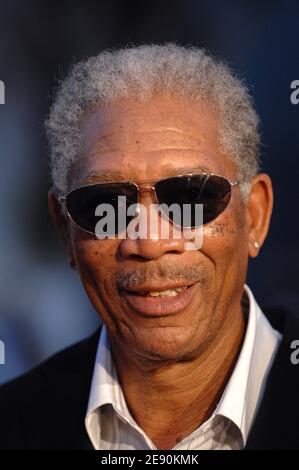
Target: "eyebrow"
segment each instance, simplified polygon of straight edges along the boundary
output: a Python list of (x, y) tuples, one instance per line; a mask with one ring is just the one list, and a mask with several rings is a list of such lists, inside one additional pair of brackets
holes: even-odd
[(83, 183), (90, 184), (98, 182), (106, 182), (119, 181), (123, 180), (123, 176), (121, 172), (117, 171), (112, 171), (108, 170), (110, 171), (99, 171), (90, 173), (85, 179), (84, 177)]
[[(115, 170), (109, 170), (105, 171), (98, 171), (90, 173), (82, 182), (84, 184), (90, 184), (102, 182), (130, 181), (137, 181), (137, 179), (128, 177), (124, 177), (123, 173)], [(207, 167), (203, 166), (189, 167), (178, 167), (174, 168), (170, 166), (160, 168), (166, 174), (161, 179), (173, 176), (182, 175), (180, 174), (212, 173), (211, 169)]]

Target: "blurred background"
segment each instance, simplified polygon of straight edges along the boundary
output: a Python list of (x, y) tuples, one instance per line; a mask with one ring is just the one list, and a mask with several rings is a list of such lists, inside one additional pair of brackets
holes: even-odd
[(227, 61), (236, 72), (249, 83), (262, 122), (263, 150), (263, 170), (272, 175), (276, 199), (270, 234), (258, 258), (250, 262), (248, 281), (260, 305), (284, 305), (299, 313), (299, 252), (298, 248), (299, 230), (298, 206), (299, 194), (299, 107), (290, 103), (290, 85), (293, 80), (299, 80), (299, 12), (297, 2), (285, 1), (262, 2), (258, 1), (185, 0), (168, 2), (125, 0), (94, 1), (0, 0), (0, 78), (5, 84), (6, 104), (0, 106), (0, 338), (5, 344), (6, 364), (0, 366), (0, 384), (24, 372), (55, 352), (93, 332), (100, 322), (84, 293), (76, 273), (69, 268), (66, 258), (50, 222), (47, 205), (47, 193), (49, 186), (47, 148), (42, 126), (51, 102), (51, 95), (57, 79), (64, 76), (70, 63), (95, 54), (102, 49), (149, 42), (158, 43), (170, 41), (204, 47)]

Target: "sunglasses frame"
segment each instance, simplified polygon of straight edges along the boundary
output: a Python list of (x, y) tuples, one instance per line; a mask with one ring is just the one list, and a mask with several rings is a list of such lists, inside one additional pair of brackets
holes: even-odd
[[(186, 174), (174, 175), (166, 177), (161, 179), (155, 180), (145, 180), (133, 181), (129, 180), (123, 181), (114, 181), (94, 183), (76, 187), (64, 195), (59, 196), (58, 199), (60, 204), (65, 204), (67, 215), (77, 226), (84, 231), (92, 235), (95, 235), (95, 233), (85, 229), (76, 222), (73, 218), (69, 212), (67, 208), (66, 201), (69, 194), (78, 189), (102, 185), (107, 185), (119, 183), (120, 184), (130, 184), (136, 187), (138, 192), (138, 196), (137, 203), (139, 202), (140, 192), (144, 190), (150, 190), (154, 192), (155, 198), (158, 204), (160, 204), (156, 193), (156, 184), (168, 179), (177, 178), (197, 176), (214, 176), (222, 178), (226, 180), (230, 184), (231, 188), (239, 185), (241, 181), (240, 179), (236, 179), (232, 180), (224, 176), (213, 173), (188, 173)], [(196, 227), (184, 227), (184, 229), (193, 229)], [(170, 219), (168, 219), (173, 225), (178, 226)], [(135, 218), (139, 213), (137, 209)], [(143, 185), (148, 183), (152, 183), (146, 186)], [(210, 220), (208, 223), (215, 219)], [(221, 214), (218, 214), (217, 218)], [(230, 196), (231, 198), (231, 191)]]

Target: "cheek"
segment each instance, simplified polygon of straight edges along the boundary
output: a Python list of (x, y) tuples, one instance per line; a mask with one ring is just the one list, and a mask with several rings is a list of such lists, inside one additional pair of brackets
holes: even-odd
[(72, 238), (73, 245), (73, 249), (81, 281), (88, 297), (95, 309), (100, 315), (105, 322), (110, 318), (105, 315), (109, 304), (113, 298), (112, 305), (116, 302), (117, 296), (115, 296), (115, 284), (112, 278), (112, 274), (115, 270), (115, 254), (118, 242), (117, 240), (105, 240), (101, 241), (92, 239), (84, 234), (75, 234)]
[(217, 250), (222, 250), (229, 249), (229, 247), (233, 245), (238, 237), (239, 230), (231, 220), (229, 217), (224, 216), (204, 227), (204, 243), (213, 245), (215, 248), (217, 245)]
[(235, 262), (242, 264), (242, 260), (247, 261), (247, 227), (244, 209), (235, 205), (225, 212), (217, 219), (211, 223), (205, 226), (203, 238), (203, 252), (205, 253), (213, 259), (216, 266), (227, 265), (231, 265)]
[(206, 257), (210, 259), (213, 264), (214, 273), (213, 296), (219, 305), (224, 305), (223, 311), (227, 311), (233, 299), (238, 297), (243, 290), (247, 272), (248, 262), (247, 233), (247, 225), (245, 219), (245, 211), (226, 211), (224, 214), (206, 227), (205, 225), (202, 251)]
[(103, 256), (103, 252), (106, 252), (105, 248), (101, 242), (88, 241), (76, 240), (74, 247), (75, 252), (78, 263), (79, 266), (84, 265), (89, 268), (91, 268), (96, 271), (102, 267), (103, 263), (100, 262), (100, 260), (103, 261), (103, 257), (105, 260), (107, 256)]
[(79, 270), (81, 275), (87, 273), (100, 280), (106, 279), (108, 273), (111, 272), (111, 268), (115, 261), (116, 244), (114, 240), (96, 240), (87, 234), (75, 230), (72, 234), (72, 242), (73, 250)]

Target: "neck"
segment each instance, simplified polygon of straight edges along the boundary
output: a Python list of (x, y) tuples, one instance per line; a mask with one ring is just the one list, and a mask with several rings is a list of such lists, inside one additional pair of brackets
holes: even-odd
[(194, 359), (189, 361), (184, 361), (153, 368), (146, 364), (142, 367), (123, 352), (119, 354), (116, 345), (112, 343), (112, 351), (123, 392), (130, 412), (138, 424), (149, 437), (158, 449), (170, 449), (185, 437), (191, 433), (210, 417), (216, 406), (224, 390), (237, 359), (242, 345), (245, 328), (245, 322), (240, 305), (236, 314), (225, 321), (218, 334), (205, 350)]

